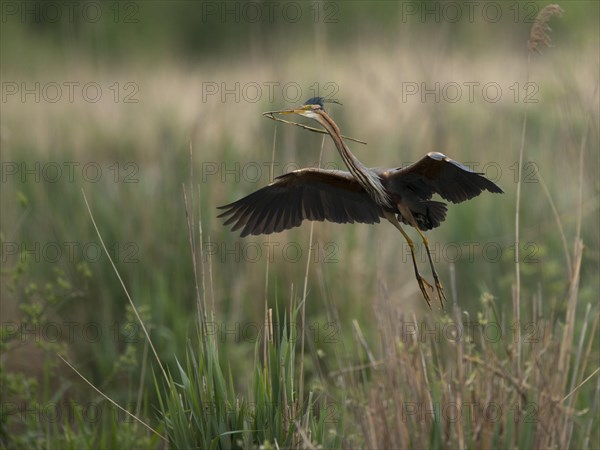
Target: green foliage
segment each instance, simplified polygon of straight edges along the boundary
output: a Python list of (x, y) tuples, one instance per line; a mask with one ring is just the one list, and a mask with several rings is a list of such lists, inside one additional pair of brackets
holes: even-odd
[[(19, 320), (3, 321), (0, 331), (0, 384), (2, 403), (0, 419), (0, 446), (4, 448), (25, 449), (37, 448), (41, 449), (120, 448), (149, 448), (155, 444), (157, 437), (151, 436), (136, 423), (104, 401), (95, 398), (84, 402), (85, 395), (74, 400), (69, 393), (72, 383), (56, 375), (61, 367), (56, 354), (67, 355), (75, 343), (58, 328), (60, 323), (57, 319), (63, 311), (87, 296), (88, 284), (93, 275), (85, 261), (77, 263), (71, 279), (59, 266), (52, 266), (53, 279), (42, 283), (33, 282), (32, 265), (35, 254), (23, 252), (18, 255), (15, 266), (7, 270), (6, 276), (10, 281), (6, 287), (10, 297), (19, 299)], [(112, 377), (126, 371), (131, 371), (139, 366), (139, 355), (132, 343), (128, 343), (119, 358), (113, 362)], [(11, 361), (24, 351), (37, 357), (42, 361), (39, 377), (11, 369)], [(141, 307), (141, 315), (149, 325), (149, 310)], [(129, 307), (127, 316), (129, 320), (126, 326), (133, 324), (133, 313)], [(138, 332), (134, 333), (128, 332), (129, 338), (140, 337)], [(54, 390), (52, 386), (57, 382), (61, 388)], [(146, 407), (140, 412), (147, 414)]]
[(185, 368), (178, 363), (175, 374), (169, 372), (167, 383), (155, 374), (155, 384), (159, 399), (161, 419), (165, 425), (170, 444), (175, 448), (239, 449), (246, 448), (288, 448), (310, 443), (328, 448), (340, 448), (342, 426), (340, 421), (337, 430), (327, 423), (327, 414), (320, 414), (320, 402), (314, 401), (311, 392), (306, 402), (297, 400), (298, 379), (304, 375), (299, 374), (296, 365), (296, 344), (298, 337), (293, 326), (289, 329), (284, 320), (281, 332), (267, 337), (266, 360), (261, 360), (262, 341), (256, 341), (252, 389), (241, 394), (236, 391), (231, 370), (224, 370), (220, 361), (218, 342), (214, 337), (204, 336), (199, 338), (195, 348), (191, 343), (187, 347)]

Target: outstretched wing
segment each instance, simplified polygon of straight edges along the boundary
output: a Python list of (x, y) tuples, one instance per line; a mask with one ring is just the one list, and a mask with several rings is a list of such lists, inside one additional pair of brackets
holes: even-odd
[(431, 152), (415, 163), (405, 168), (399, 169), (393, 172), (388, 172), (389, 182), (397, 189), (408, 189), (418, 196), (422, 200), (426, 200), (432, 197), (433, 193), (437, 193), (443, 198), (454, 203), (459, 203), (477, 196), (484, 190), (494, 193), (503, 193), (502, 189), (481, 174), (473, 171), (464, 165), (449, 158), (439, 152)]
[(312, 168), (294, 171), (276, 178), (271, 184), (233, 203), (218, 208), (225, 211), (218, 216), (227, 218), (224, 225), (233, 224), (232, 231), (242, 228), (241, 236), (265, 234), (269, 234), (300, 226), (303, 220), (328, 221), (338, 223), (378, 223), (383, 214), (381, 206), (375, 203), (349, 172), (317, 169)]

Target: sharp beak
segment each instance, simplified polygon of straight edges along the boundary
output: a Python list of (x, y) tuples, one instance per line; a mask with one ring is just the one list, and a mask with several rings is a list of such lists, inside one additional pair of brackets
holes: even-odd
[(302, 105), (302, 106), (292, 109), (284, 110), (270, 111), (262, 113), (264, 116), (278, 114), (284, 115), (295, 114), (303, 115), (307, 110), (311, 110), (311, 105)]

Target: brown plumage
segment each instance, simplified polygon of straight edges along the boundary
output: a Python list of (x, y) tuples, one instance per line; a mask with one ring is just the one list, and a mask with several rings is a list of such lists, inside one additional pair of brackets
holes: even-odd
[(218, 216), (226, 219), (224, 225), (232, 225), (232, 231), (241, 230), (241, 236), (269, 234), (300, 226), (304, 220), (327, 221), (338, 223), (377, 223), (384, 217), (400, 230), (410, 246), (416, 276), (421, 290), (430, 307), (430, 299), (425, 287), (433, 288), (419, 273), (415, 259), (413, 242), (402, 228), (399, 222), (415, 227), (422, 238), (426, 249), (439, 297), (443, 306), (444, 292), (432, 262), (427, 240), (420, 230), (426, 231), (439, 226), (445, 219), (447, 208), (445, 203), (431, 200), (433, 193), (452, 203), (459, 203), (471, 199), (486, 190), (493, 193), (503, 192), (496, 184), (478, 173), (440, 153), (432, 152), (408, 167), (391, 169), (366, 168), (352, 154), (344, 142), (338, 127), (324, 111), (322, 98), (313, 98), (300, 108), (270, 113), (290, 114), (295, 113), (314, 119), (321, 124), (332, 138), (350, 172), (312, 168), (297, 170), (278, 177), (269, 185), (235, 202), (218, 208), (225, 210)]
[(278, 177), (269, 185), (233, 203), (219, 208), (226, 210), (218, 217), (228, 217), (224, 224), (228, 225), (233, 224), (232, 231), (242, 229), (241, 236), (252, 235), (269, 234), (300, 226), (303, 220), (328, 221), (336, 223), (378, 223), (383, 214), (381, 206), (372, 201), (367, 193), (349, 172), (317, 169), (300, 169)]
[[(241, 229), (241, 236), (269, 234), (300, 226), (304, 220), (325, 221), (337, 223), (378, 223), (384, 216), (384, 207), (376, 203), (349, 172), (344, 171), (309, 168), (294, 171), (276, 178), (271, 184), (233, 203), (218, 208), (225, 210), (218, 216), (227, 218), (224, 225), (233, 225), (232, 232)], [(503, 192), (500, 188), (482, 175), (439, 153), (430, 153), (417, 162), (405, 168), (391, 169), (369, 169), (378, 176), (389, 195), (396, 203), (402, 201), (407, 203), (421, 230), (426, 231), (437, 227), (444, 221), (447, 209), (446, 204), (429, 200), (435, 192), (447, 201), (459, 203), (479, 195), (484, 190), (497, 193)], [(411, 225), (398, 209), (385, 208), (389, 212), (396, 213), (401, 222)]]

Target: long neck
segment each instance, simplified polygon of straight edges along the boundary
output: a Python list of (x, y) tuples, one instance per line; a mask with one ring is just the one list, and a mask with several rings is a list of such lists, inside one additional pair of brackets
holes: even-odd
[(364, 166), (351, 152), (343, 140), (338, 125), (322, 110), (319, 115), (320, 118), (319, 123), (324, 126), (326, 130), (332, 138), (338, 150), (340, 155), (344, 161), (350, 172), (359, 183), (369, 194), (376, 202), (384, 206), (390, 206), (390, 200), (378, 176), (373, 172)]

